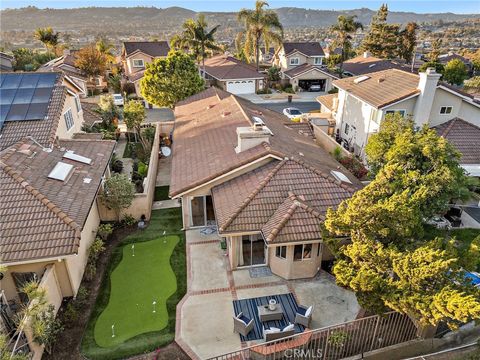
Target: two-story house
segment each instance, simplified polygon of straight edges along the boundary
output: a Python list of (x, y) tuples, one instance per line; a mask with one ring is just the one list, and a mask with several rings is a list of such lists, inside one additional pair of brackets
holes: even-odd
[[(323, 92), (328, 91), (332, 89), (332, 81), (338, 78), (335, 74), (329, 72), (324, 63), (325, 59), (325, 54), (321, 46), (318, 42), (284, 42), (280, 50), (275, 55), (274, 64), (280, 67), (282, 74), (282, 82), (291, 84), (294, 90), (305, 91), (313, 90)], [(319, 85), (319, 87), (312, 87), (312, 85)]]
[[(391, 69), (333, 81), (333, 85), (339, 89), (337, 99), (330, 102), (334, 108), (330, 109), (336, 124), (336, 131), (345, 146), (361, 157), (365, 157), (365, 147), (371, 134), (377, 132), (382, 121), (388, 113), (399, 113), (405, 116), (411, 116), (418, 126), (427, 125), (436, 129), (443, 137), (450, 138), (463, 154), (461, 163), (468, 166), (472, 175), (472, 167), (478, 166), (475, 171), (480, 173), (480, 137), (480, 101), (472, 96), (439, 81), (441, 75), (435, 72), (434, 68), (429, 68), (418, 75), (395, 69)], [(319, 96), (318, 101), (324, 106), (328, 103)], [(462, 143), (455, 144), (455, 141), (462, 141)], [(448, 124), (452, 125), (446, 130)]]
[(122, 48), (121, 58), (125, 76), (127, 80), (133, 83), (135, 87), (136, 94), (141, 97), (140, 88), (140, 82), (143, 77), (144, 72), (146, 68), (146, 64), (151, 63), (156, 59), (167, 57), (170, 47), (167, 41), (132, 41), (130, 42), (124, 42)]
[(82, 108), (79, 95), (72, 83), (65, 80), (66, 76), (58, 72), (26, 72), (22, 73), (3, 73), (0, 82), (0, 89), (2, 97), (0, 116), (0, 150), (7, 148), (26, 136), (32, 136), (37, 142), (46, 147), (52, 146), (56, 139), (71, 139), (75, 133), (80, 132), (84, 121)]

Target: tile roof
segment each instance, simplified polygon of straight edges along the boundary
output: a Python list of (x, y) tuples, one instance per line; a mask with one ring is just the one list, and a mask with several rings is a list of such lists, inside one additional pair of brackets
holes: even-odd
[[(0, 239), (2, 262), (16, 262), (74, 254), (78, 250), (81, 232), (91, 209), (95, 204), (96, 195), (115, 145), (115, 141), (67, 140), (61, 140), (58, 147), (49, 152), (45, 151), (32, 138), (25, 138), (0, 153), (0, 177), (2, 185), (0, 189), (0, 230), (2, 235)], [(65, 182), (48, 178), (48, 174), (59, 161), (74, 165), (74, 171)], [(90, 165), (62, 158), (66, 150), (72, 150), (77, 154), (91, 158), (94, 162)]]
[(283, 72), (286, 75), (290, 78), (294, 78), (302, 74), (312, 70), (318, 71), (335, 79), (338, 79), (338, 75), (330, 71), (325, 67), (313, 65), (312, 64), (304, 63), (304, 64), (294, 67), (288, 70)]
[(283, 45), (284, 51), (287, 56), (296, 51), (298, 51), (305, 55), (310, 56), (325, 56), (324, 52), (319, 42), (284, 42)]
[[(285, 126), (286, 121), (282, 115), (270, 110), (266, 109), (234, 96), (222, 90), (212, 87), (183, 101), (178, 103), (175, 109), (176, 121), (175, 119), (170, 195), (175, 196), (246, 164), (266, 156), (287, 157), (297, 157), (327, 173), (332, 169), (343, 168), (328, 153), (316, 144), (308, 134), (301, 134)], [(236, 127), (252, 126), (252, 116), (261, 117), (268, 128), (273, 132), (269, 144), (264, 143), (237, 154), (235, 150), (237, 143)], [(346, 169), (343, 170), (355, 185), (361, 185)]]
[(318, 96), (316, 99), (319, 103), (323, 105), (328, 109), (331, 111), (333, 110), (333, 105), (334, 99), (338, 99), (338, 94), (328, 94), (326, 95)]
[(472, 65), (471, 60), (465, 57), (455, 53), (450, 53), (446, 54), (443, 54), (438, 56), (438, 61), (443, 64), (445, 64), (452, 60), (457, 59), (461, 61), (465, 64)]
[[(292, 193), (303, 198), (302, 202), (310, 209), (310, 213), (314, 210), (314, 214), (319, 218), (325, 214), (328, 208), (335, 208), (344, 200), (351, 196), (354, 189), (326, 174), (303, 162), (296, 160), (287, 159), (266, 165), (253, 172), (249, 172), (212, 188), (212, 195), (220, 233), (229, 233), (249, 231), (260, 231), (266, 224), (271, 223), (265, 230), (271, 233), (273, 224), (277, 224), (284, 209), (282, 205)], [(297, 216), (295, 221), (306, 217), (302, 215)], [(249, 195), (245, 196), (247, 189), (251, 189)], [(311, 224), (309, 220), (302, 225)], [(272, 220), (275, 214), (276, 221)]]
[[(359, 76), (346, 78), (333, 81), (333, 85), (360, 99), (377, 108), (381, 108), (398, 101), (419, 93), (421, 91), (417, 88), (420, 76), (396, 69), (390, 69)], [(363, 77), (369, 77), (359, 83), (355, 83), (355, 80)]]
[(125, 51), (127, 57), (132, 55), (135, 51), (140, 51), (144, 53), (153, 57), (166, 57), (170, 51), (170, 47), (167, 41), (135, 41), (131, 42), (125, 42), (123, 43)]
[(95, 123), (102, 122), (102, 118), (100, 114), (97, 110), (99, 109), (98, 105), (95, 103), (81, 101), (81, 105), (83, 112), (84, 124), (90, 127), (92, 127)]
[(383, 59), (372, 56), (365, 57), (363, 54), (354, 58), (347, 60), (343, 63), (343, 70), (354, 75), (361, 75), (369, 73), (391, 69), (397, 69), (407, 71), (409, 71), (408, 67), (406, 67), (391, 61), (392, 60)]
[(220, 80), (241, 79), (263, 79), (264, 75), (256, 71), (256, 68), (246, 63), (231, 56), (225, 55), (219, 55), (205, 60), (205, 72), (216, 79)]
[(455, 118), (432, 128), (437, 131), (438, 135), (447, 139), (462, 155), (460, 162), (462, 164), (480, 164), (480, 127), (459, 118)]
[(37, 72), (41, 71), (42, 72), (48, 71), (61, 72), (65, 73), (68, 76), (76, 78), (85, 81), (89, 80), (83, 71), (75, 66), (76, 56), (76, 51), (71, 51), (69, 54), (63, 55), (44, 64), (37, 70)]
[(318, 212), (303, 201), (303, 197), (298, 197), (291, 191), (288, 196), (262, 228), (262, 234), (267, 243), (278, 243), (299, 242), (321, 240), (320, 227), (325, 217)]
[(46, 118), (37, 120), (13, 121), (5, 122), (0, 132), (0, 150), (7, 148), (26, 136), (31, 136), (44, 146), (49, 146), (53, 143), (58, 126), (62, 111), (67, 95), (67, 90), (65, 86), (57, 85), (53, 88), (49, 101), (49, 104), (47, 110)]
[(144, 75), (145, 71), (145, 69), (143, 69), (138, 71), (137, 71), (132, 74), (128, 76), (129, 80), (133, 82), (136, 82), (142, 79)]

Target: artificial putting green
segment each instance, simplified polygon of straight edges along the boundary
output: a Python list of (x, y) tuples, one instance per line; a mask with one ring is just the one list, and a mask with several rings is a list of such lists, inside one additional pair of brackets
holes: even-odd
[[(170, 265), (170, 257), (179, 240), (179, 236), (173, 235), (164, 237), (160, 235), (157, 239), (145, 242), (135, 243), (134, 256), (132, 256), (132, 244), (124, 245), (123, 250), (123, 256), (121, 261), (111, 274), (111, 290), (108, 304), (97, 320), (94, 329), (94, 337), (97, 344), (102, 347), (111, 347), (122, 343), (126, 340), (144, 333), (162, 330), (168, 323), (168, 315), (166, 301), (177, 289), (176, 277)], [(115, 325), (115, 337), (112, 337), (112, 325)], [(153, 301), (156, 301), (155, 314), (153, 310)]]

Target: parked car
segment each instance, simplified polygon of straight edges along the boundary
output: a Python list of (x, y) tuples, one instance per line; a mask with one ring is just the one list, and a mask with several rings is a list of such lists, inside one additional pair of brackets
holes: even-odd
[(114, 105), (119, 106), (123, 106), (124, 104), (124, 100), (122, 95), (120, 94), (113, 94), (114, 104)]
[(296, 108), (290, 107), (291, 108), (287, 108), (283, 109), (283, 114), (289, 118), (290, 120), (301, 117), (303, 114), (300, 110)]
[(322, 89), (321, 85), (318, 84), (314, 84), (310, 86), (308, 90), (310, 92), (318, 92), (322, 91)]

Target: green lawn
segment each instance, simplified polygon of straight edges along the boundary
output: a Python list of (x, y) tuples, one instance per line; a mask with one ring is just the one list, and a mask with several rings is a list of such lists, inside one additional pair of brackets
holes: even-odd
[(154, 201), (158, 201), (167, 200), (169, 199), (168, 192), (169, 194), (169, 186), (158, 186), (155, 188)]
[[(96, 343), (102, 347), (109, 347), (117, 345), (135, 336), (148, 332), (161, 330), (167, 326), (168, 316), (166, 301), (176, 290), (176, 277), (170, 265), (170, 257), (179, 239), (175, 234), (154, 240), (136, 244), (133, 253), (131, 245), (124, 245), (123, 250), (123, 259), (111, 274), (111, 290), (109, 303), (95, 323), (94, 335)], [(115, 337), (112, 337), (112, 325), (115, 325)], [(153, 313), (153, 301), (157, 302)]]
[[(152, 211), (152, 217), (148, 228), (134, 233), (124, 239), (121, 245), (114, 250), (99, 293), (82, 341), (81, 351), (88, 359), (119, 359), (146, 352), (166, 345), (174, 341), (176, 306), (186, 292), (186, 273), (185, 240), (181, 220), (181, 208)], [(111, 324), (115, 324), (115, 338), (111, 337)], [(135, 257), (132, 256), (131, 244), (135, 244)], [(152, 303), (155, 299), (157, 303), (154, 315)], [(166, 238), (162, 237), (163, 231), (166, 231)]]

